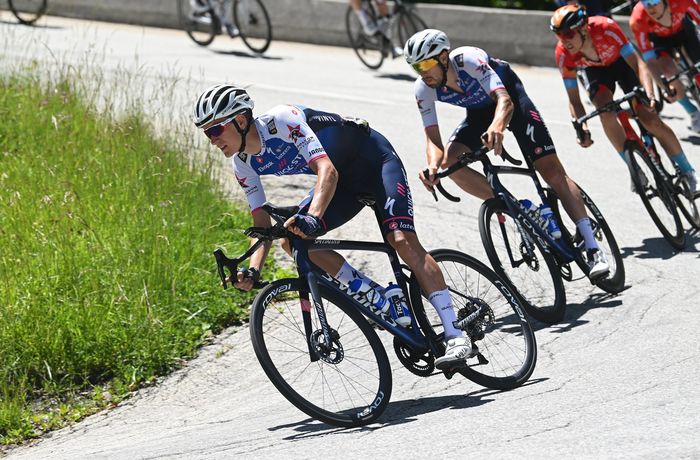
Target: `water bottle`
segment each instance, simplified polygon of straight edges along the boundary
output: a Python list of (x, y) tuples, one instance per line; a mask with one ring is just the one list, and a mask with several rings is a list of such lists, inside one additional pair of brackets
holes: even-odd
[(348, 287), (348, 294), (357, 294), (365, 297), (373, 306), (376, 310), (385, 313), (387, 313), (390, 307), (390, 303), (388, 302), (387, 297), (383, 292), (381, 286), (376, 283), (367, 281), (361, 278), (356, 278), (351, 281)]
[(553, 213), (551, 209), (547, 204), (544, 203), (539, 206), (539, 212), (541, 216), (545, 222), (545, 229), (553, 239), (558, 239), (561, 237), (561, 231), (558, 226), (554, 218)]
[(539, 217), (538, 208), (534, 203), (527, 199), (522, 199), (524, 200), (520, 200), (520, 202), (525, 209), (527, 213), (537, 221), (539, 222)]
[(393, 283), (389, 283), (384, 293), (385, 296), (391, 308), (391, 316), (398, 325), (405, 327), (410, 326), (411, 322), (411, 319), (406, 300), (402, 289), (397, 285)]

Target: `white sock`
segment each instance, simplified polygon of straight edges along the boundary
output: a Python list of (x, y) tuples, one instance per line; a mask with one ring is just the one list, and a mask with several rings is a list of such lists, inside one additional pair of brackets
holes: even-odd
[(453, 322), (457, 320), (448, 288), (440, 291), (436, 291), (429, 295), (428, 299), (439, 315), (444, 328), (445, 337), (445, 341), (451, 338), (460, 337), (464, 336), (464, 332), (454, 327)]
[(338, 272), (335, 276), (336, 279), (345, 285), (350, 285), (351, 282), (357, 279), (359, 279), (372, 286), (376, 286), (382, 288), (379, 284), (375, 282), (370, 278), (365, 275), (361, 272), (353, 267), (346, 261), (345, 261)]

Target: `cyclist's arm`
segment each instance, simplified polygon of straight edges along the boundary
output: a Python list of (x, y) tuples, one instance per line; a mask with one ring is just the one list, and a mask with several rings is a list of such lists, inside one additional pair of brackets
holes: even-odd
[(496, 102), (496, 107), (493, 120), (489, 128), (489, 131), (493, 130), (498, 132), (503, 133), (509, 124), (512, 117), (514, 108), (513, 103), (508, 93), (505, 88), (498, 88), (490, 95)]
[(426, 140), (426, 156), (428, 168), (431, 172), (431, 175), (442, 166), (444, 159), (444, 150), (438, 125), (433, 125), (425, 128)]
[(654, 100), (653, 80), (651, 72), (648, 67), (644, 62), (641, 57), (631, 45), (631, 43), (628, 43), (631, 49), (626, 51), (624, 47), (621, 51), (621, 54), (630, 67), (633, 69), (638, 76), (641, 84), (650, 100)]
[(323, 216), (335, 192), (338, 181), (338, 172), (330, 159), (326, 156), (322, 156), (317, 158), (309, 164), (310, 168), (316, 173), (317, 179), (314, 191), (314, 195), (311, 203), (309, 207), (308, 213), (320, 218)]
[[(262, 272), (263, 265), (271, 246), (271, 241), (267, 241), (262, 245), (251, 255), (250, 260), (249, 267), (257, 269), (259, 273)], [(258, 209), (252, 213), (254, 227), (268, 228), (272, 226), (270, 216), (263, 209)], [(251, 245), (255, 243), (255, 240), (251, 241)]]

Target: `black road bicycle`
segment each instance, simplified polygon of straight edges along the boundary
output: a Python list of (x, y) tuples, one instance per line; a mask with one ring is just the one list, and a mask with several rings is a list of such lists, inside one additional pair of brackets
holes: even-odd
[(44, 15), (47, 9), (47, 0), (8, 0), (10, 10), (20, 23), (27, 25), (31, 25)]
[[(625, 144), (625, 155), (628, 160), (628, 167), (634, 186), (634, 190), (639, 196), (651, 218), (666, 240), (676, 249), (681, 250), (685, 244), (685, 234), (680, 215), (684, 215), (693, 228), (700, 229), (700, 216), (695, 200), (696, 196), (691, 193), (687, 180), (681, 174), (677, 166), (673, 165), (668, 156), (659, 154), (653, 137), (639, 121), (634, 106), (630, 101), (636, 99), (648, 105), (649, 101), (643, 88), (637, 86), (633, 91), (578, 119), (573, 125), (582, 137), (582, 123), (605, 112), (615, 112), (625, 132), (627, 138)], [(630, 119), (635, 119), (639, 132), (632, 127)], [(626, 110), (621, 107), (624, 102), (630, 102), (630, 108)]]
[[(529, 159), (526, 157), (527, 168), (493, 165), (487, 155), (489, 148), (483, 147), (475, 152), (462, 154), (454, 164), (437, 174), (442, 178), (474, 162), (481, 162), (488, 182), (493, 190), (495, 197), (484, 202), (481, 206), (479, 216), (479, 230), (485, 250), (495, 272), (511, 282), (513, 288), (522, 300), (526, 311), (534, 318), (551, 324), (559, 321), (565, 316), (566, 298), (563, 282), (576, 280), (570, 263), (575, 262), (586, 277), (589, 272), (584, 241), (576, 226), (560, 205), (559, 199), (552, 188), (543, 187)], [(598, 244), (607, 257), (610, 268), (609, 274), (589, 280), (593, 284), (610, 294), (623, 291), (625, 278), (624, 266), (617, 242), (601, 212), (585, 191), (579, 187), (580, 192)], [(543, 226), (541, 216), (531, 214), (515, 196), (505, 188), (499, 178), (500, 174), (524, 175), (532, 179), (542, 202), (549, 205), (562, 232), (561, 238), (554, 239)], [(503, 150), (502, 158), (516, 166), (523, 164)], [(461, 200), (449, 194), (439, 182), (437, 188), (448, 199), (455, 202)]]
[(270, 45), (272, 38), (272, 29), (270, 19), (267, 11), (261, 0), (178, 0), (178, 12), (181, 25), (193, 41), (201, 46), (207, 46), (212, 43), (215, 37), (225, 32), (232, 38), (240, 36), (247, 47), (252, 51), (259, 54), (264, 53)]
[[(346, 30), (352, 47), (362, 63), (371, 69), (378, 69), (382, 64), (385, 58), (390, 56), (395, 57), (393, 50), (397, 47), (402, 48), (410, 36), (429, 27), (417, 14), (413, 4), (400, 0), (394, 0), (393, 6), (386, 29), (371, 36), (367, 35), (352, 8), (348, 7), (346, 14)], [(368, 16), (376, 23), (377, 19), (377, 12), (371, 0), (363, 0), (362, 7)]]
[[(250, 316), (250, 334), (256, 355), (268, 378), (288, 401), (313, 418), (337, 426), (348, 427), (364, 425), (375, 421), (386, 408), (392, 392), (392, 373), (385, 349), (376, 332), (377, 327), (393, 335), (393, 348), (399, 360), (410, 372), (423, 377), (442, 374), (448, 379), (458, 373), (479, 384), (493, 389), (508, 390), (522, 385), (533, 372), (536, 360), (535, 336), (517, 300), (505, 282), (486, 266), (475, 259), (457, 251), (442, 249), (430, 251), (443, 272), (457, 312), (456, 326), (470, 337), (479, 352), (461, 367), (437, 372), (434, 365), (435, 358), (444, 354), (444, 336), (439, 318), (421, 290), (414, 274), (400, 262), (396, 253), (387, 242), (340, 241), (327, 239), (311, 240), (301, 239), (283, 229), (283, 221), (296, 213), (298, 208), (277, 208), (266, 202), (263, 208), (277, 224), (269, 228), (250, 227), (244, 233), (257, 240), (246, 253), (235, 259), (228, 259), (220, 248), (215, 251), (219, 274), (225, 289), (229, 275), (235, 274), (240, 263), (246, 259), (265, 241), (282, 238), (289, 238), (299, 276), (256, 285), (262, 288), (253, 301)], [(346, 287), (311, 262), (309, 252), (318, 250), (368, 251), (388, 256), (397, 283), (408, 301), (412, 325), (405, 327), (396, 324), (391, 316), (376, 309), (365, 295), (349, 294)], [(361, 202), (374, 206), (371, 198), (363, 197)]]

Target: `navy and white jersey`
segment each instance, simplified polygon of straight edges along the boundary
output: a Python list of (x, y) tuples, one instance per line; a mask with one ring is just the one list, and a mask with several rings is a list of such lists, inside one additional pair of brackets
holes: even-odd
[(459, 85), (463, 93), (457, 92), (447, 87), (435, 89), (427, 86), (419, 76), (415, 84), (415, 96), (422, 119), (424, 127), (434, 126), (438, 124), (435, 104), (437, 100), (468, 109), (480, 109), (496, 105), (491, 96), (494, 91), (506, 88), (498, 71), (507, 67), (507, 63), (489, 57), (485, 51), (477, 47), (464, 46), (452, 50), (449, 55), (449, 65), (457, 72)]
[(327, 157), (327, 154), (310, 124), (321, 126), (325, 124), (343, 124), (343, 119), (339, 115), (319, 112), (312, 112), (313, 120), (309, 120), (303, 107), (289, 105), (279, 105), (258, 117), (254, 120), (261, 142), (261, 153), (257, 155), (238, 154), (232, 159), (235, 176), (245, 193), (252, 211), (258, 209), (266, 200), (260, 177), (262, 175), (277, 175), (314, 174), (309, 165), (320, 158)]

